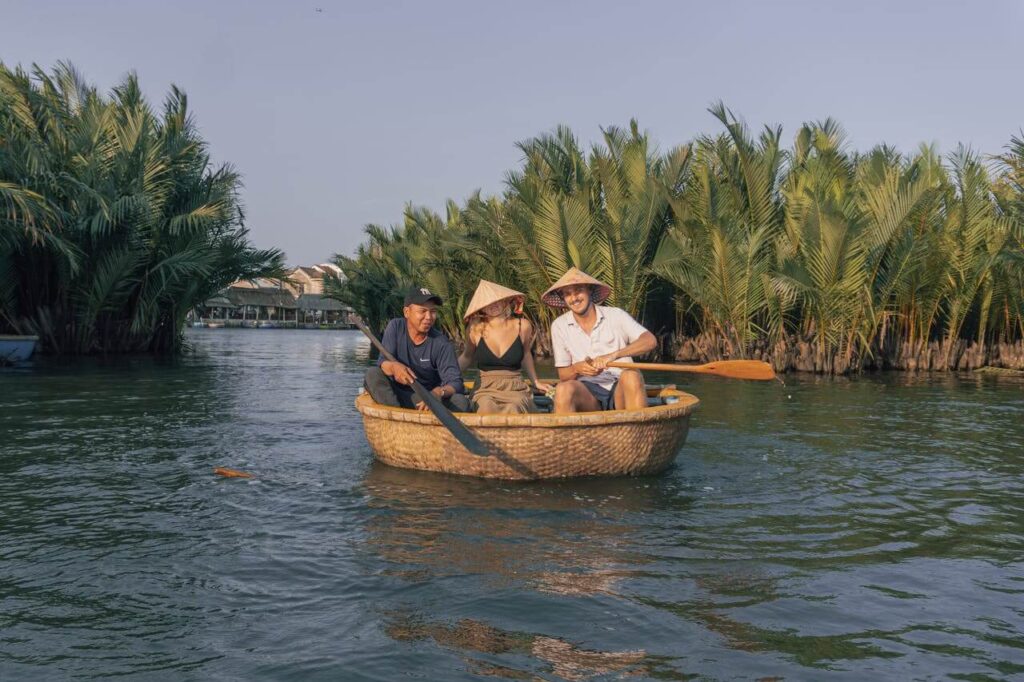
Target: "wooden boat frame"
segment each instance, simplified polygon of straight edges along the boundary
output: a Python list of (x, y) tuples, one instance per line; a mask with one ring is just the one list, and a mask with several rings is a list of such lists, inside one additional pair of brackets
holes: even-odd
[(497, 479), (524, 480), (594, 476), (644, 475), (660, 472), (672, 464), (687, 435), (690, 415), (700, 402), (697, 397), (670, 387), (648, 388), (648, 396), (668, 400), (663, 404), (632, 411), (624, 410), (568, 414), (489, 414), (457, 413), (457, 417), (487, 444), (490, 455), (482, 457), (471, 454), (461, 446), (430, 412), (379, 405), (366, 392), (357, 397), (355, 404), (363, 418), (367, 439), (377, 459), (391, 466)]

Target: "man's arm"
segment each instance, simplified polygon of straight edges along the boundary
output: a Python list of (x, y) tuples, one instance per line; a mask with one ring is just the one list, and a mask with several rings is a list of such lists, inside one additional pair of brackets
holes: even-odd
[(455, 394), (465, 394), (465, 388), (461, 371), (451, 342), (445, 339), (440, 345), (437, 360), (437, 369), (440, 376), (441, 385), (437, 388), (441, 389), (442, 397), (450, 397)]
[(565, 367), (556, 367), (560, 381), (567, 381), (575, 379), (581, 376), (595, 376), (603, 371), (591, 363), (585, 361), (581, 361)]
[(621, 326), (630, 342), (622, 348), (594, 359), (593, 365), (603, 370), (610, 363), (622, 357), (631, 357), (637, 355), (645, 355), (658, 347), (658, 342), (656, 337), (625, 311), (620, 309), (613, 309), (606, 314), (616, 315), (616, 323)]
[[(378, 365), (386, 376), (390, 377), (400, 384), (411, 385), (415, 379), (415, 375), (410, 368), (401, 363), (386, 360), (383, 354), (378, 359)], [(403, 328), (404, 320), (391, 320), (387, 326), (381, 340), (381, 344), (392, 356), (396, 356), (398, 347), (399, 333), (405, 333)]]
[(657, 338), (650, 332), (645, 330), (637, 340), (620, 349), (593, 359), (593, 364), (596, 368), (603, 369), (609, 364), (620, 358), (647, 354), (658, 346)]

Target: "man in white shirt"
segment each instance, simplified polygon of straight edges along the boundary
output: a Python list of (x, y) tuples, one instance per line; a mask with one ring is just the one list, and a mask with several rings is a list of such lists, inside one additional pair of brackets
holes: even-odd
[(610, 287), (576, 268), (572, 268), (543, 295), (544, 302), (552, 306), (569, 310), (554, 321), (551, 328), (554, 358), (560, 381), (555, 392), (554, 409), (556, 413), (563, 413), (621, 409), (632, 410), (647, 407), (646, 388), (640, 371), (609, 368), (609, 364), (617, 360), (632, 361), (632, 355), (644, 355), (657, 347), (657, 338), (622, 309), (598, 305), (610, 297)]

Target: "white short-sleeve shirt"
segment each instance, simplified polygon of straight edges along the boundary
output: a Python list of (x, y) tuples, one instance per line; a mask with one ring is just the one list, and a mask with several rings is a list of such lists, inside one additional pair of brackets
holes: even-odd
[[(604, 355), (621, 349), (635, 341), (647, 330), (624, 310), (615, 307), (595, 306), (597, 320), (589, 335), (585, 333), (576, 321), (573, 313), (569, 311), (558, 317), (552, 324), (551, 329), (554, 361), (555, 367), (567, 367), (579, 361)], [(618, 378), (622, 369), (610, 368), (593, 377), (583, 376), (578, 377), (580, 381), (591, 382), (609, 390)], [(631, 362), (632, 358), (623, 356), (620, 361)]]

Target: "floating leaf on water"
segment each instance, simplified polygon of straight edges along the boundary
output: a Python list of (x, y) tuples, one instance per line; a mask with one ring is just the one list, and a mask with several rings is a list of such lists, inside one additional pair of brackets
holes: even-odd
[(249, 479), (253, 478), (253, 475), (245, 472), (224, 467), (215, 467), (213, 470), (214, 473), (221, 476), (231, 478), (245, 478)]

